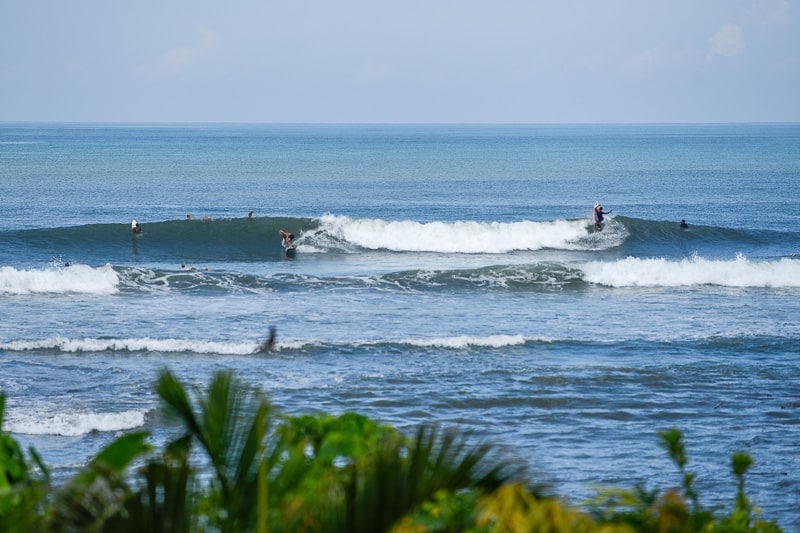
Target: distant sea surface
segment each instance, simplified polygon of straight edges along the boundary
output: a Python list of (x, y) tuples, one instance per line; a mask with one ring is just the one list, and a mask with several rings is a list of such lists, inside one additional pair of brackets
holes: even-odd
[[(407, 431), (425, 422), (462, 430), (477, 442), (493, 442), (577, 505), (599, 486), (679, 487), (681, 478), (658, 443), (658, 431), (674, 427), (684, 432), (689, 460), (704, 505), (731, 507), (737, 487), (729, 466), (732, 451), (747, 451), (755, 459), (745, 485), (755, 504), (791, 532), (800, 526), (800, 125), (590, 125), (538, 126), (123, 124), (50, 124), (0, 123), (0, 389), (9, 397), (4, 427), (65, 478), (122, 431), (146, 427), (158, 443), (167, 433), (153, 388), (158, 371), (167, 366), (188, 384), (205, 385), (216, 370), (227, 369), (264, 390), (283, 413), (355, 411)], [(294, 232), (299, 250), (293, 259), (283, 256), (278, 229)], [(595, 200), (611, 212), (602, 231), (593, 230), (591, 213)], [(257, 353), (271, 326), (278, 330), (274, 351)], [(130, 231), (134, 218), (144, 228), (140, 235)]]

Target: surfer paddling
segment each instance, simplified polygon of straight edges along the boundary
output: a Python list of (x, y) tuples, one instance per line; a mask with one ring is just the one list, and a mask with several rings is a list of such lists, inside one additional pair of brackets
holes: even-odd
[(594, 218), (595, 226), (597, 230), (602, 230), (603, 227), (604, 215), (609, 214), (614, 210), (604, 211), (602, 206), (599, 202), (595, 202), (594, 207)]

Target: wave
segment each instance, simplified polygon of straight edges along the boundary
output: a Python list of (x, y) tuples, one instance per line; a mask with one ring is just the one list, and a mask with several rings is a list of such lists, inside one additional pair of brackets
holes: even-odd
[(447, 337), (427, 339), (410, 339), (399, 342), (409, 346), (428, 348), (438, 348), (461, 349), (472, 347), (502, 348), (503, 347), (523, 345), (529, 342), (540, 342), (544, 339), (538, 338), (528, 338), (522, 335), (494, 335), (486, 337), (466, 336)]
[(296, 234), (299, 250), (305, 253), (353, 253), (373, 251), (490, 254), (547, 249), (570, 250), (595, 250), (612, 248), (621, 244), (628, 235), (624, 225), (610, 223), (608, 229), (601, 233), (593, 232), (590, 221), (583, 219), (542, 221), (492, 222), (462, 221), (444, 222), (391, 221), (380, 219), (359, 219), (336, 215), (324, 215), (318, 219), (280, 218), (275, 217), (185, 221), (141, 222), (143, 233), (136, 235), (132, 233), (128, 222), (117, 224), (98, 224), (61, 228), (50, 228), (4, 232), (2, 245), (11, 251), (38, 250), (46, 253), (78, 258), (98, 256), (114, 262), (148, 259), (180, 263), (187, 261), (258, 261), (282, 258), (278, 229), (286, 229)]
[(183, 353), (213, 354), (226, 355), (246, 355), (260, 352), (261, 342), (221, 342), (181, 339), (121, 338), (69, 338), (57, 336), (39, 340), (20, 340), (0, 343), (0, 350), (20, 352), (35, 351), (47, 351), (61, 353), (134, 352)]
[(559, 344), (585, 347), (589, 345), (600, 345), (607, 349), (608, 345), (635, 343), (639, 348), (649, 343), (655, 351), (674, 348), (678, 344), (699, 350), (720, 349), (745, 353), (772, 352), (796, 345), (796, 340), (790, 336), (750, 335), (721, 336), (717, 335), (699, 335), (691, 338), (681, 334), (678, 339), (667, 334), (653, 338), (611, 338), (597, 339), (563, 338), (517, 334), (511, 334), (438, 336), (434, 337), (413, 337), (390, 339), (337, 341), (320, 339), (278, 339), (270, 352), (261, 351), (262, 341), (214, 341), (187, 339), (121, 338), (75, 338), (53, 337), (37, 340), (19, 340), (0, 343), (0, 352), (28, 352), (83, 353), (89, 355), (109, 352), (138, 354), (143, 353), (224, 356), (263, 356), (302, 353), (307, 354), (351, 353), (355, 350), (398, 352), (429, 349), (441, 351), (498, 350), (521, 347), (534, 347)]
[(800, 288), (800, 260), (791, 257), (774, 260), (751, 260), (738, 253), (733, 259), (725, 260), (704, 258), (697, 255), (680, 260), (631, 257), (610, 261), (539, 262), (530, 264), (494, 265), (463, 269), (417, 269), (364, 276), (360, 275), (328, 277), (281, 273), (268, 276), (200, 271), (164, 271), (133, 268), (119, 269), (120, 286), (138, 290), (216, 290), (232, 292), (294, 291), (315, 290), (325, 287), (332, 289), (359, 288), (374, 290), (420, 292), (462, 290), (500, 290), (529, 292), (579, 290), (594, 286), (620, 287), (691, 287), (704, 285), (738, 288)]
[(109, 265), (94, 268), (84, 265), (74, 265), (70, 266), (53, 266), (43, 269), (19, 269), (8, 266), (0, 267), (0, 295), (53, 294), (84, 294), (109, 295), (119, 292), (119, 277), (116, 271)]
[(662, 287), (666, 288), (712, 286), (737, 288), (792, 289), (800, 287), (800, 260), (793, 258), (755, 261), (739, 255), (729, 260), (708, 259), (696, 255), (680, 260), (629, 257), (613, 261), (557, 262), (488, 266), (466, 269), (417, 269), (365, 276), (361, 275), (326, 277), (292, 273), (261, 275), (186, 269), (169, 270), (134, 267), (90, 267), (83, 265), (22, 270), (11, 267), (0, 267), (0, 295), (11, 296), (38, 294), (70, 295), (79, 294), (106, 296), (120, 293), (197, 292), (215, 294), (297, 292), (326, 288), (331, 290), (356, 289), (393, 292), (426, 292), (472, 290), (527, 292), (582, 290), (595, 286), (616, 288), (635, 287)]
[(380, 219), (355, 219), (345, 216), (327, 215), (319, 218), (319, 227), (308, 234), (307, 239), (322, 248), (346, 244), (352, 249), (381, 250), (396, 252), (428, 252), (474, 254), (498, 254), (516, 251), (532, 251), (546, 249), (571, 250), (586, 250), (603, 249), (618, 246), (625, 240), (627, 233), (623, 225), (612, 225), (608, 232), (592, 232), (589, 221), (582, 219), (569, 220), (500, 222), (455, 221), (449, 222), (437, 221), (424, 223), (413, 221), (391, 221)]
[(110, 224), (90, 224), (79, 226), (14, 230), (0, 233), (0, 252), (8, 252), (9, 256), (57, 255), (82, 263), (92, 264), (98, 258), (112, 263), (147, 262), (174, 262), (178, 264), (195, 261), (258, 261), (282, 259), (279, 229), (288, 229), (296, 234), (316, 228), (317, 223), (311, 219), (268, 217), (223, 219), (174, 220), (153, 222), (139, 220), (143, 232), (135, 235), (131, 230), (130, 221)]
[[(139, 353), (143, 352), (237, 356), (263, 354), (262, 347), (263, 341), (235, 341), (229, 342), (182, 339), (124, 338), (68, 338), (55, 336), (38, 340), (19, 340), (0, 343), (0, 350), (8, 352), (25, 352), (90, 353), (121, 352)], [(499, 348), (524, 345), (530, 343), (555, 342), (554, 339), (513, 335), (467, 336), (461, 336), (371, 341), (351, 341), (343, 344), (329, 341), (317, 340), (279, 340), (275, 344), (272, 351), (276, 353), (302, 351), (302, 352), (375, 347), (464, 349), (475, 348)]]
[(102, 263), (159, 262), (237, 262), (282, 260), (278, 229), (295, 232), (299, 248), (304, 254), (367, 253), (378, 251), (398, 253), (500, 254), (546, 250), (559, 250), (567, 252), (598, 251), (618, 249), (635, 256), (686, 255), (685, 249), (715, 249), (728, 254), (764, 246), (785, 251), (778, 255), (788, 255), (800, 252), (800, 233), (753, 231), (694, 225), (684, 230), (673, 221), (656, 221), (610, 215), (603, 232), (597, 232), (589, 219), (559, 219), (544, 221), (485, 222), (475, 221), (419, 221), (355, 218), (331, 213), (317, 218), (295, 218), (267, 217), (208, 220), (173, 220), (153, 222), (141, 221), (143, 234), (133, 235), (128, 221), (112, 224), (92, 224), (71, 227), (16, 230), (0, 232), (0, 253), (10, 257), (43, 254), (65, 256), (81, 263), (92, 264), (99, 258)]
[(593, 252), (617, 249), (635, 256), (686, 255), (686, 250), (710, 250), (716, 255), (755, 249), (781, 250), (778, 256), (795, 256), (800, 254), (800, 231), (753, 231), (710, 226), (694, 225), (682, 229), (676, 221), (659, 221), (612, 215), (607, 218), (603, 231), (596, 231), (590, 219), (559, 219), (544, 221), (489, 222), (467, 221), (435, 221), (426, 223), (414, 221), (392, 221), (381, 219), (356, 219), (339, 215), (325, 215), (316, 221), (318, 226), (303, 232), (304, 242), (311, 251), (332, 251), (341, 250), (351, 252), (381, 250), (393, 252), (467, 254), (502, 254), (546, 250), (557, 250), (569, 252)]
[(613, 262), (590, 262), (580, 265), (584, 280), (588, 283), (613, 287), (687, 287), (705, 285), (739, 288), (800, 288), (800, 260), (785, 258), (775, 261), (752, 261), (739, 254), (734, 260), (709, 260), (697, 256), (677, 261), (662, 259), (643, 259), (631, 257)]
[(79, 436), (95, 432), (114, 432), (143, 427), (148, 410), (132, 410), (120, 412), (92, 412), (72, 410), (63, 411), (63, 406), (49, 405), (39, 405), (36, 409), (8, 407), (4, 421), (4, 430), (12, 433), (34, 435)]

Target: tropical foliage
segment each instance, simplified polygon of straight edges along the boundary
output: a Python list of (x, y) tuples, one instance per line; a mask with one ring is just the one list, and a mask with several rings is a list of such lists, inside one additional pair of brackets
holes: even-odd
[[(466, 436), (432, 426), (421, 426), (411, 437), (357, 414), (280, 416), (262, 393), (235, 378), (231, 372), (217, 372), (206, 390), (188, 390), (171, 372), (162, 371), (155, 387), (164, 407), (176, 422), (174, 437), (156, 450), (146, 432), (130, 432), (109, 444), (66, 484), (53, 485), (48, 469), (33, 449), (25, 453), (11, 436), (0, 431), (0, 531), (5, 531), (302, 532), (461, 532), (717, 531), (721, 532), (780, 531), (776, 524), (759, 519), (745, 492), (745, 474), (752, 461), (748, 454), (735, 452), (731, 465), (738, 487), (731, 512), (716, 514), (702, 506), (694, 487), (694, 474), (689, 471), (681, 433), (674, 429), (661, 433), (661, 442), (681, 474), (682, 486), (662, 491), (641, 487), (605, 490), (580, 510), (548, 494), (545, 486), (531, 482), (526, 470), (488, 445), (472, 444)], [(0, 395), (0, 428), (6, 400)]]

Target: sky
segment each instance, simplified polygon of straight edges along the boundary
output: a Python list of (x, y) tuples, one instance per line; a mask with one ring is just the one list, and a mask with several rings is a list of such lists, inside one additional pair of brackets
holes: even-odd
[(204, 0), (2, 0), (0, 7), (0, 121), (327, 123), (652, 123), (800, 122), (800, 1), (778, 0), (249, 0), (214, 1)]

